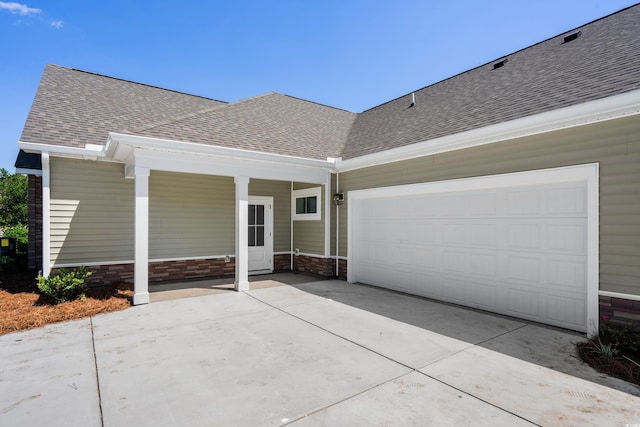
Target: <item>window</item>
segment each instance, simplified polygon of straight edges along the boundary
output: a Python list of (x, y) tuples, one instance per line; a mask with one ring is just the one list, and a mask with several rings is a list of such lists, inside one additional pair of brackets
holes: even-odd
[(248, 247), (261, 247), (265, 245), (264, 237), (265, 235), (265, 219), (264, 210), (265, 206), (261, 204), (250, 204), (248, 210)]
[(322, 195), (321, 187), (316, 187), (314, 188), (296, 190), (292, 192), (292, 216), (293, 220), (321, 220), (321, 193)]

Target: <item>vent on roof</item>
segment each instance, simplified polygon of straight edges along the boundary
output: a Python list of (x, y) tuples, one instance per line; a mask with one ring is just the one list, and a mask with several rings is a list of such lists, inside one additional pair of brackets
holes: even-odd
[(497, 69), (503, 67), (508, 61), (509, 60), (505, 58), (504, 60), (498, 62), (493, 64), (493, 69)]
[(577, 32), (564, 37), (564, 42), (562, 43), (567, 43), (577, 39), (581, 34), (581, 30)]

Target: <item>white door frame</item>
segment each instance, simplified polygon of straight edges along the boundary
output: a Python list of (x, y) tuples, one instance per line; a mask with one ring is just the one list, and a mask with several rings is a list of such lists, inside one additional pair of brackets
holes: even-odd
[(254, 262), (252, 267), (252, 252), (256, 251), (251, 247), (248, 248), (249, 254), (249, 258), (248, 275), (271, 273), (273, 272), (273, 197), (267, 196), (249, 196), (248, 205), (255, 205), (257, 204), (265, 206), (264, 215), (264, 225), (265, 229), (264, 236), (264, 257), (265, 263), (256, 266)]

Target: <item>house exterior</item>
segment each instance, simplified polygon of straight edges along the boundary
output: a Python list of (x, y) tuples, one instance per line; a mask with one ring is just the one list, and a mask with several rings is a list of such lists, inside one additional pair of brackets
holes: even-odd
[(639, 4), (358, 114), (275, 93), (228, 103), (47, 64), (21, 138), (17, 170), (30, 176), (30, 265), (46, 274), (59, 267), (88, 266), (96, 282), (134, 281), (134, 304), (147, 304), (149, 282), (234, 274), (237, 291), (248, 289), (249, 274), (294, 270), (365, 283), (590, 333), (597, 331), (600, 317), (639, 319), (640, 307), (640, 7)]

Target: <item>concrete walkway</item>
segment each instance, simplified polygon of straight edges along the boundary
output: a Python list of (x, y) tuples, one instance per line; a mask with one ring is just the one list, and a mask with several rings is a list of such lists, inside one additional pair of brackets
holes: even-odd
[[(530, 425), (613, 426), (640, 423), (640, 391), (630, 384), (595, 374), (572, 355), (572, 343), (583, 338), (579, 335), (384, 290), (337, 281), (314, 282), (264, 287), (243, 293), (229, 292), (155, 303), (105, 315), (0, 337), (0, 425), (122, 426), (387, 425)], [(591, 381), (562, 372), (576, 371)]]

